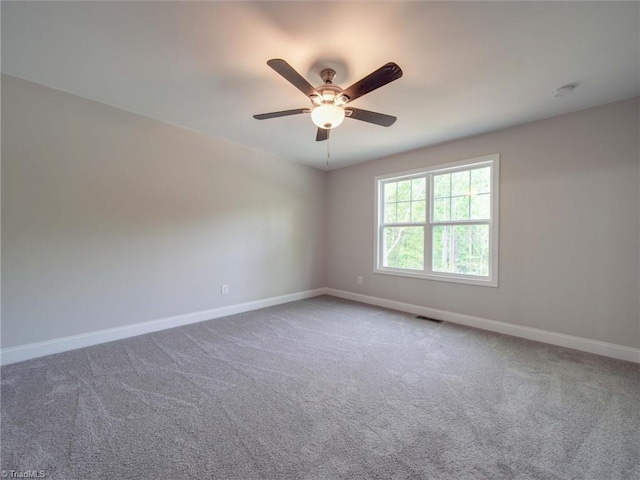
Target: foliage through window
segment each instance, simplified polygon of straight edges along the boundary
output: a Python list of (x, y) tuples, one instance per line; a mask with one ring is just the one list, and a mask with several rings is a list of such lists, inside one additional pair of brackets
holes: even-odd
[(377, 206), (376, 245), (376, 272), (429, 278), (441, 280), (497, 286), (498, 179), (498, 154), (471, 160), (376, 178)]

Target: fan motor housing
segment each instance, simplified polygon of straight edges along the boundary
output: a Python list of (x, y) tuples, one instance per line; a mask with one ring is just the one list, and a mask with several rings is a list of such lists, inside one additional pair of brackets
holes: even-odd
[(320, 86), (316, 89), (320, 94), (321, 98), (319, 99), (321, 104), (326, 103), (333, 103), (339, 105), (346, 103), (346, 99), (341, 95), (343, 89), (336, 85), (331, 84), (328, 84)]

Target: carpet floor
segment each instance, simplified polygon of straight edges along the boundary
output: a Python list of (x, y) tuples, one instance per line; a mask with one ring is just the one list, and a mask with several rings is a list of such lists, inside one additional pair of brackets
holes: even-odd
[(447, 323), (440, 324), (395, 311), (323, 296), (5, 366), (1, 369), (2, 470), (42, 471), (48, 479), (418, 479), (640, 479), (640, 369), (639, 365)]

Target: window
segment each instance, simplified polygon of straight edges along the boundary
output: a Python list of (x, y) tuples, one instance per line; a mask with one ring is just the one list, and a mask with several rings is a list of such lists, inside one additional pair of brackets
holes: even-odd
[(498, 234), (498, 198), (499, 154), (412, 171), (376, 177), (376, 245), (375, 272), (453, 282), (491, 286), (497, 286)]

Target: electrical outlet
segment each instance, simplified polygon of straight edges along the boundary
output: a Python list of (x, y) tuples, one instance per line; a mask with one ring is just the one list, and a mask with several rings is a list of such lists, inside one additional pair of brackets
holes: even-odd
[(362, 276), (358, 276), (357, 279), (357, 284), (358, 284), (362, 285), (363, 283), (363, 278)]
[(227, 284), (223, 284), (222, 286), (221, 284), (221, 295), (225, 295), (229, 293), (229, 286)]

